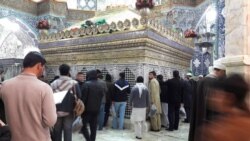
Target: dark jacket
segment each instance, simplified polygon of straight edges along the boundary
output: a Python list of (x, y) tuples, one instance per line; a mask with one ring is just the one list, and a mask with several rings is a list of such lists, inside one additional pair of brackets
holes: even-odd
[(6, 119), (5, 114), (4, 104), (1, 98), (0, 101), (0, 119), (5, 123), (6, 123)]
[(190, 79), (189, 82), (191, 86), (192, 98), (193, 98), (197, 91), (197, 81), (196, 81), (192, 79)]
[[(0, 101), (0, 119), (5, 123), (6, 123), (6, 119), (5, 114), (4, 104), (1, 98)], [(0, 81), (0, 84), (1, 86), (2, 84)], [(0, 86), (0, 88), (2, 87)]]
[(111, 103), (112, 101), (111, 97), (114, 93), (114, 83), (107, 81), (106, 82), (106, 83), (108, 90), (106, 94), (106, 101), (107, 103)]
[(0, 141), (11, 141), (11, 134), (10, 130), (8, 126), (2, 126), (4, 127), (0, 127)]
[(106, 96), (108, 89), (105, 81), (101, 79), (98, 79), (98, 83), (100, 83), (101, 84), (103, 93), (102, 104), (105, 104), (106, 102)]
[(127, 96), (130, 92), (130, 87), (129, 83), (125, 80), (124, 79), (120, 79), (116, 81), (114, 85), (114, 93), (112, 97), (112, 100), (115, 102), (126, 102), (127, 100)]
[(103, 90), (101, 83), (98, 82), (96, 77), (97, 75), (96, 70), (92, 70), (88, 72), (87, 71), (87, 76), (88, 80), (84, 83), (82, 91), (82, 101), (84, 102), (85, 106), (85, 112), (89, 113), (93, 113), (95, 114), (99, 113), (100, 108), (102, 99), (103, 97)]
[(191, 104), (192, 100), (191, 102), (192, 98), (192, 87), (190, 82), (188, 81), (190, 80), (186, 80), (182, 81), (183, 83), (183, 99), (184, 107), (191, 107)]
[(80, 88), (82, 88), (84, 83), (85, 82), (82, 82), (78, 80), (75, 81), (77, 81)]
[(209, 76), (202, 80), (198, 82), (197, 90), (193, 98), (191, 113), (190, 129), (189, 134), (189, 141), (201, 141), (202, 139), (202, 135), (199, 134), (198, 129), (200, 127), (206, 122), (210, 121), (211, 120), (217, 116), (217, 114), (207, 108), (207, 98), (213, 94), (213, 91), (217, 89), (220, 89), (221, 85), (220, 80), (219, 80), (214, 76), (213, 75), (209, 75)]
[(161, 81), (159, 81), (160, 89), (161, 90), (160, 93), (160, 98), (161, 102), (167, 103), (168, 101), (167, 88), (167, 82)]
[(169, 104), (180, 104), (182, 100), (182, 97), (183, 93), (182, 95), (183, 90), (181, 89), (183, 89), (182, 80), (178, 78), (173, 78), (167, 81), (168, 90), (167, 92), (168, 100), (167, 100)]

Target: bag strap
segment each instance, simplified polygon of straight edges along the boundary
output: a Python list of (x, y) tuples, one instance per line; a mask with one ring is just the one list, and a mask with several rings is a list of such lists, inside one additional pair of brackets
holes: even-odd
[(6, 125), (0, 118), (0, 127), (6, 126)]
[(76, 100), (78, 100), (78, 97), (76, 93), (76, 84), (74, 84), (72, 88), (73, 94)]
[[(57, 84), (57, 90), (62, 91), (68, 86), (64, 84), (68, 83), (67, 82), (67, 80), (62, 80), (62, 81), (60, 85)], [(57, 81), (57, 83), (58, 83), (58, 82)]]

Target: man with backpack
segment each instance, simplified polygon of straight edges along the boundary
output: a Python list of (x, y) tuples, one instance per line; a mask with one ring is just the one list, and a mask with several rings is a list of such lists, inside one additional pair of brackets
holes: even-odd
[(75, 94), (80, 98), (81, 96), (81, 92), (77, 81), (73, 80), (70, 76), (70, 66), (66, 64), (63, 64), (59, 66), (60, 77), (50, 84), (54, 92), (58, 92), (67, 91), (67, 93), (61, 103), (56, 105), (57, 111), (57, 121), (54, 127), (53, 136), (54, 134), (55, 141), (62, 141), (62, 130), (64, 134), (64, 141), (72, 141), (72, 125), (74, 117), (74, 113), (75, 99), (74, 93)]

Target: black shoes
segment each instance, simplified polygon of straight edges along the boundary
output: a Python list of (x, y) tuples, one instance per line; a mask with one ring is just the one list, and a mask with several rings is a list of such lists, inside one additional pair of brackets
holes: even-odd
[(177, 128), (166, 128), (166, 130), (171, 131), (178, 130), (178, 126)]
[(184, 123), (188, 123), (190, 122), (186, 119), (182, 122)]
[(150, 130), (154, 132), (159, 132), (161, 130)]
[(170, 128), (166, 128), (167, 131), (174, 131), (174, 129)]
[(136, 139), (140, 139), (141, 140), (143, 138), (136, 136)]

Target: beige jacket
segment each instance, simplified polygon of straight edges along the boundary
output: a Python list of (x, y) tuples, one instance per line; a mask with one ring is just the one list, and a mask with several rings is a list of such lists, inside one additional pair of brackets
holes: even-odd
[(155, 78), (149, 81), (149, 90), (151, 101), (151, 103), (155, 104), (157, 108), (157, 113), (162, 113), (160, 98), (160, 88), (159, 83)]
[(0, 97), (4, 102), (5, 106), (5, 110), (7, 118), (7, 122), (10, 128), (12, 135), (12, 141), (50, 141), (49, 127), (51, 127), (55, 124), (57, 117), (56, 113), (56, 109), (53, 97), (53, 92), (49, 85), (37, 79), (36, 75), (30, 74), (21, 74), (16, 77), (11, 79), (4, 82), (0, 91)]

